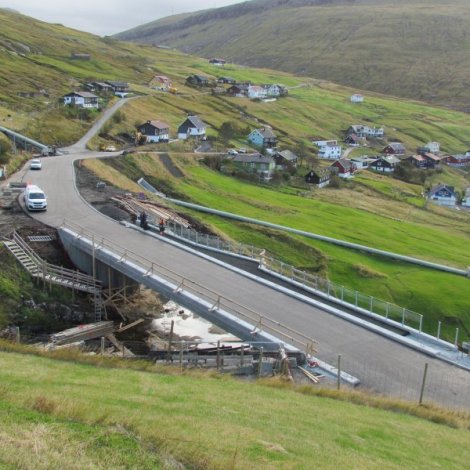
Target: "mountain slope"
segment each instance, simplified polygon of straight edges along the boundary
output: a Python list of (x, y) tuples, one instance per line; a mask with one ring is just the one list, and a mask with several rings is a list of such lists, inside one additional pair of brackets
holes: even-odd
[(207, 57), (216, 55), (241, 64), (261, 66), (303, 74), (365, 89), (447, 105), (464, 110), (470, 110), (470, 64), (467, 59), (470, 47), (468, 32), (470, 25), (470, 4), (463, 0), (413, 0), (409, 2), (386, 0), (327, 1), (319, 0), (279, 0), (274, 2), (254, 1), (182, 16), (167, 18), (118, 34), (119, 39), (176, 47), (184, 51)]

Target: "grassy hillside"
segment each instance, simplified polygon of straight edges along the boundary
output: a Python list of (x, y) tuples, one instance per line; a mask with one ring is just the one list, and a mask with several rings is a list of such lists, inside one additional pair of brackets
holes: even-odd
[(269, 1), (255, 0), (242, 4), (156, 21), (116, 35), (121, 39), (153, 44), (162, 44), (205, 57), (220, 56), (232, 62), (253, 66), (262, 66), (315, 77), (363, 89), (428, 101), (465, 110), (470, 110), (469, 71), (468, 56), (470, 45), (467, 34), (470, 24), (470, 4), (464, 0), (419, 0), (403, 1), (381, 0), (332, 1), (304, 0)]
[[(117, 361), (78, 357), (66, 352), (59, 353), (84, 363), (80, 364), (9, 352), (0, 352), (0, 416), (2, 421), (0, 463), (7, 468), (202, 468), (207, 469), (250, 468), (275, 469), (310, 468), (313, 461), (318, 468), (394, 469), (399, 468), (464, 468), (470, 456), (468, 448), (468, 417), (442, 413), (427, 409), (371, 399), (365, 406), (315, 396), (311, 386), (292, 391), (287, 385), (250, 384), (218, 376), (160, 371), (153, 366), (135, 363), (129, 367), (148, 371), (127, 370)], [(449, 422), (454, 428), (409, 415), (406, 410), (438, 422)], [(374, 408), (375, 403), (402, 412), (386, 411)]]

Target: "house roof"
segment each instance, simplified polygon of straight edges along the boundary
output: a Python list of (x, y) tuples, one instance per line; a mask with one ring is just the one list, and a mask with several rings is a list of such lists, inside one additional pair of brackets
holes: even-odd
[(167, 82), (171, 80), (167, 77), (163, 75), (157, 75), (154, 78), (155, 80), (159, 80), (161, 82)]
[(413, 155), (407, 158), (408, 159), (415, 160), (421, 162), (422, 162), (426, 161), (425, 157), (421, 155)]
[(441, 161), (441, 157), (438, 156), (429, 152), (424, 152), (422, 155), (425, 157), (434, 161), (437, 162)]
[(406, 150), (402, 143), (398, 142), (391, 142), (384, 148), (388, 148), (388, 147), (392, 148), (393, 151), (398, 152), (403, 152)]
[(98, 98), (98, 96), (90, 92), (84, 91), (80, 91), (76, 92), (73, 92), (66, 95), (64, 96), (70, 96), (75, 95), (80, 96), (84, 98)]
[(278, 153), (281, 157), (288, 161), (294, 161), (298, 160), (298, 156), (291, 151), (289, 150), (284, 150)]
[(160, 130), (169, 129), (169, 125), (165, 123), (162, 121), (152, 120), (148, 120), (146, 123), (142, 124), (139, 126), (137, 127), (141, 127), (145, 125), (145, 124), (149, 124), (156, 128)]
[(333, 166), (336, 167), (337, 165), (341, 165), (346, 171), (350, 171), (354, 169), (355, 166), (353, 162), (352, 162), (346, 158), (341, 158), (337, 160), (329, 167)]
[(265, 139), (267, 138), (270, 139), (276, 138), (276, 137), (271, 128), (267, 127), (263, 128), (256, 129)]
[(451, 193), (451, 195), (455, 195), (455, 191), (453, 186), (446, 185), (444, 184), (438, 184), (434, 186), (433, 186), (429, 192), (430, 196), (431, 195), (435, 194), (441, 190), (445, 189)]
[(126, 82), (120, 81), (108, 81), (105, 83), (107, 83), (113, 87), (127, 88), (130, 85)]
[(183, 124), (187, 122), (188, 121), (191, 123), (194, 128), (202, 128), (206, 127), (204, 123), (198, 116), (194, 115), (190, 116), (188, 116), (186, 120), (183, 123)]
[(265, 156), (259, 153), (255, 153), (251, 154), (240, 154), (236, 155), (233, 159), (234, 162), (247, 163), (265, 163), (269, 164), (273, 162), (274, 161), (273, 157), (269, 156)]

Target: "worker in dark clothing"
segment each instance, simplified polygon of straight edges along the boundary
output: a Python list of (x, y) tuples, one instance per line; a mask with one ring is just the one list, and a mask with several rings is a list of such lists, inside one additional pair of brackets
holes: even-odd
[(140, 227), (144, 229), (144, 230), (148, 230), (149, 226), (148, 228), (147, 214), (144, 212), (143, 211), (140, 215)]
[(160, 218), (159, 225), (159, 231), (160, 235), (163, 235), (165, 230), (165, 222), (163, 218)]

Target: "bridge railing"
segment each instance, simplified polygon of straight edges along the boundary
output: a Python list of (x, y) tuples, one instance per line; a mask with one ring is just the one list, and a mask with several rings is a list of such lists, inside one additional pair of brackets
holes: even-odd
[(90, 241), (95, 252), (101, 249), (107, 249), (119, 257), (120, 262), (130, 261), (145, 270), (145, 276), (158, 275), (173, 284), (176, 292), (186, 291), (198, 297), (211, 305), (210, 310), (214, 312), (223, 310), (242, 320), (246, 321), (254, 325), (253, 336), (262, 331), (269, 333), (309, 354), (315, 351), (316, 341), (302, 333), (267, 317), (201, 284), (191, 280), (168, 268), (152, 261), (107, 239), (72, 222), (64, 221), (62, 227), (70, 230), (78, 238), (84, 238)]
[(167, 222), (167, 228), (174, 236), (190, 242), (216, 251), (229, 253), (253, 259), (259, 260), (261, 250), (254, 246), (223, 239), (217, 236), (201, 233), (192, 228), (185, 227), (176, 221), (169, 219)]

